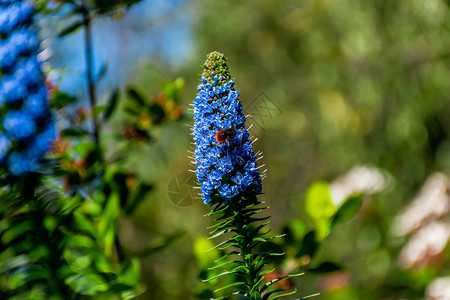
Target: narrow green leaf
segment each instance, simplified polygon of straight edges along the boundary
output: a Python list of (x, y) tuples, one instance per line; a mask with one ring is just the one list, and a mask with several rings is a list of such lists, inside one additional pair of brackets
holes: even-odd
[(271, 273), (275, 271), (275, 268), (274, 268), (270, 270), (266, 270), (258, 273), (258, 276), (260, 276)]
[(222, 290), (229, 288), (234, 286), (245, 285), (245, 282), (234, 282), (234, 283), (227, 285), (223, 287), (219, 288), (214, 291), (215, 293)]
[(213, 239), (223, 235), (224, 234), (228, 233), (229, 232), (233, 230), (231, 229), (226, 229), (224, 230), (219, 232), (212, 236), (208, 237), (208, 239)]
[(215, 262), (218, 262), (223, 260), (227, 258), (232, 255), (239, 255), (240, 257), (241, 253), (238, 251), (232, 251), (228, 253), (219, 258), (220, 259), (215, 260)]
[[(212, 248), (206, 251), (208, 252), (217, 249), (224, 249), (228, 248), (232, 246), (238, 246), (238, 245), (234, 240), (238, 237), (243, 237), (241, 236), (236, 236), (220, 243)], [(221, 247), (225, 245), (228, 245), (225, 248)]]
[(309, 299), (313, 297), (319, 296), (320, 294), (321, 293), (317, 293), (315, 294), (314, 294), (300, 298), (296, 299), (299, 300), (304, 300)]
[(139, 116), (141, 112), (137, 109), (128, 105), (124, 107), (124, 111), (129, 114), (133, 116)]
[(331, 228), (333, 228), (338, 224), (344, 223), (345, 222), (351, 219), (359, 210), (362, 204), (364, 196), (364, 194), (356, 194), (348, 197), (345, 201), (340, 207), (333, 217), (331, 223)]
[(89, 132), (84, 129), (80, 127), (71, 127), (69, 128), (68, 128), (61, 130), (60, 134), (64, 137), (80, 137), (85, 136), (89, 134)]
[(119, 98), (119, 89), (116, 88), (109, 99), (107, 106), (107, 107), (104, 113), (103, 118), (104, 121), (108, 121), (114, 112), (117, 106)]
[(300, 273), (296, 274), (292, 274), (284, 276), (279, 277), (275, 279), (274, 279), (267, 283), (265, 285), (261, 290), (261, 292), (264, 292), (268, 287), (277, 282), (284, 279), (295, 277), (301, 276), (305, 274), (306, 273)]
[(264, 295), (262, 298), (262, 300), (268, 300), (271, 295), (279, 292), (285, 291), (285, 289), (284, 289), (278, 288), (280, 289), (276, 289), (266, 293)]
[(252, 239), (253, 241), (266, 242), (266, 239), (264, 239), (260, 237), (256, 237)]
[(129, 87), (131, 86), (127, 87), (127, 93), (130, 97), (133, 100), (138, 104), (141, 106), (145, 106), (145, 101), (146, 103), (145, 97), (144, 97), (133, 87)]
[(266, 240), (270, 240), (284, 237), (285, 235), (286, 234), (282, 234), (280, 235), (272, 236), (266, 239)]
[(271, 298), (273, 300), (288, 296), (296, 293), (297, 291), (298, 290), (293, 290), (295, 291), (292, 291), (288, 293), (278, 295)]
[(221, 297), (217, 298), (212, 298), (209, 300), (218, 300), (227, 299), (230, 297), (228, 296), (237, 295), (243, 295), (244, 297), (248, 297), (249, 295), (247, 291), (239, 290), (237, 291), (235, 291), (227, 294)]
[(223, 263), (215, 265), (216, 266), (210, 267), (209, 266), (208, 270), (213, 270), (219, 268), (221, 268), (230, 264), (236, 263), (241, 264), (243, 263), (241, 261), (233, 260), (231, 261), (227, 261)]
[(105, 62), (103, 63), (102, 64), (100, 70), (98, 73), (97, 75), (96, 73), (95, 79), (95, 83), (99, 83), (101, 79), (105, 76), (106, 73), (108, 68), (108, 64)]
[(112, 247), (115, 239), (117, 219), (120, 213), (119, 197), (116, 192), (107, 199), (106, 206), (102, 215), (101, 216), (98, 228), (99, 235), (101, 244), (104, 248), (104, 252), (108, 257), (112, 257)]
[(217, 227), (221, 228), (226, 225), (227, 225), (232, 222), (234, 221), (232, 220), (224, 220), (224, 221), (217, 223), (211, 226), (207, 227), (207, 229), (212, 229)]
[(9, 229), (5, 231), (1, 237), (1, 241), (3, 245), (6, 245), (15, 239), (16, 239), (32, 230), (33, 226), (31, 222), (29, 221), (25, 221), (13, 227), (9, 227)]
[(252, 287), (250, 291), (251, 295), (254, 292), (258, 291), (258, 288), (263, 280), (264, 280), (264, 277), (261, 277)]
[(78, 20), (80, 21), (75, 21), (75, 22), (59, 32), (58, 35), (60, 38), (72, 33), (73, 33), (82, 27), (83, 25), (84, 24), (82, 20)]
[[(207, 282), (220, 277), (226, 275), (234, 274), (239, 273), (240, 270), (238, 269), (234, 269), (230, 271), (226, 271), (219, 274), (210, 278), (203, 280), (201, 281), (203, 282)], [(245, 270), (245, 268), (243, 267), (239, 267), (242, 268)]]

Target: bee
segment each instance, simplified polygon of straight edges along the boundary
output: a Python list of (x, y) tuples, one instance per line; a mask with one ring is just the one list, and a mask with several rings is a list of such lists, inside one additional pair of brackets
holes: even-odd
[(229, 129), (219, 130), (215, 135), (215, 137), (216, 141), (220, 144), (230, 140), (234, 138), (236, 134), (236, 130), (235, 128), (231, 128)]

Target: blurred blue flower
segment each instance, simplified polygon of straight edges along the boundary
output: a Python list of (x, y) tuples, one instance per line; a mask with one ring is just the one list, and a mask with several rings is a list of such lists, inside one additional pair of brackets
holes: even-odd
[(9, 172), (14, 175), (19, 176), (35, 171), (39, 168), (39, 164), (50, 146), (51, 141), (55, 138), (55, 131), (47, 100), (47, 92), (40, 64), (37, 58), (39, 47), (37, 32), (32, 27), (33, 7), (31, 1), (25, 0), (0, 0), (0, 106), (2, 114), (0, 132), (0, 166), (8, 168)]
[(38, 135), (31, 141), (29, 149), (29, 153), (31, 157), (40, 157), (44, 155), (48, 150), (51, 144), (51, 143), (56, 137), (55, 127), (53, 126), (48, 126), (43, 132)]
[(28, 114), (32, 116), (32, 118), (38, 119), (49, 115), (49, 108), (47, 104), (47, 92), (45, 87), (41, 87), (36, 93), (28, 95), (24, 100), (22, 106), (22, 110)]
[(5, 101), (10, 103), (14, 103), (24, 98), (26, 94), (26, 87), (20, 84), (16, 77), (9, 75), (3, 75), (0, 82), (0, 96), (2, 100), (2, 102)]
[(9, 155), (8, 161), (9, 169), (12, 174), (16, 176), (20, 176), (27, 173), (35, 171), (39, 166), (36, 157), (31, 156), (24, 152), (14, 152)]
[(195, 160), (197, 168), (197, 178), (201, 186), (203, 201), (208, 204), (213, 200), (222, 200), (227, 201), (235, 197), (255, 196), (261, 192), (262, 188), (260, 174), (256, 167), (256, 156), (252, 149), (252, 143), (249, 139), (249, 135), (245, 124), (245, 117), (242, 112), (242, 105), (238, 100), (239, 92), (234, 87), (234, 83), (231, 79), (229, 69), (226, 63), (226, 58), (218, 52), (212, 52), (208, 57), (204, 65), (205, 69), (202, 76), (198, 95), (194, 101), (194, 125), (193, 134), (195, 142)]
[(0, 164), (2, 164), (5, 158), (6, 157), (10, 147), (10, 141), (8, 137), (4, 134), (0, 134)]
[(11, 138), (20, 140), (25, 139), (31, 137), (31, 135), (35, 133), (37, 129), (33, 118), (29, 115), (20, 111), (10, 110), (3, 119), (2, 122), (3, 127), (7, 135)]

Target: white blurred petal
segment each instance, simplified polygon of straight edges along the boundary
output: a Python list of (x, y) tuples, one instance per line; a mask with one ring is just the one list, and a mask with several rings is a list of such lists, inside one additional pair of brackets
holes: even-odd
[(441, 278), (437, 278), (430, 283), (426, 290), (426, 300), (450, 300), (450, 277), (443, 277)]
[(418, 194), (396, 219), (395, 230), (396, 234), (401, 235), (405, 235), (419, 228), (431, 220), (434, 220), (447, 214), (450, 210), (450, 196), (448, 192), (450, 184), (449, 178), (445, 174), (439, 173), (435, 173), (428, 178), (420, 190)]
[(360, 193), (373, 194), (386, 189), (390, 181), (390, 175), (386, 172), (374, 167), (366, 166), (356, 166), (345, 174), (337, 178), (330, 186), (331, 190), (332, 200), (335, 206), (339, 206), (347, 197), (355, 193)]
[(409, 241), (402, 250), (399, 256), (399, 262), (403, 267), (410, 268), (416, 266), (423, 266), (437, 257), (445, 248), (450, 238), (450, 224), (445, 222), (439, 222), (435, 221), (430, 223), (413, 234)]

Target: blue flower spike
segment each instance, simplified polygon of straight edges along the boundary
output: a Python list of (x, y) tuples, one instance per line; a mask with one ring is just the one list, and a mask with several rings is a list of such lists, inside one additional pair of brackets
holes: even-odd
[(208, 55), (205, 63), (198, 94), (194, 101), (194, 124), (193, 133), (195, 144), (195, 161), (197, 169), (196, 173), (204, 203), (209, 204), (213, 200), (229, 201), (234, 198), (251, 195), (261, 194), (261, 177), (256, 167), (256, 156), (252, 149), (252, 143), (249, 138), (249, 134), (245, 124), (245, 117), (242, 111), (242, 106), (238, 99), (239, 94), (230, 75), (230, 70), (226, 63), (226, 58), (222, 53), (213, 52)]
[(35, 171), (39, 168), (43, 158), (55, 136), (55, 129), (48, 103), (48, 95), (40, 63), (37, 58), (39, 51), (39, 43), (37, 31), (33, 27), (33, 18), (34, 10), (31, 0), (0, 0), (0, 112), (1, 116), (0, 127), (0, 168), (7, 171), (11, 174), (19, 177)]
[[(236, 289), (216, 299), (224, 299), (233, 294), (244, 296), (245, 299), (256, 300), (267, 299), (278, 293), (273, 299), (284, 297), (296, 292), (269, 288), (275, 282), (282, 279), (302, 275), (298, 274), (289, 275), (264, 283), (264, 274), (272, 272), (270, 264), (271, 256), (277, 256), (281, 254), (261, 250), (267, 241), (281, 236), (266, 236), (271, 231), (264, 228), (269, 222), (270, 216), (254, 217), (266, 208), (258, 196), (262, 191), (261, 176), (256, 165), (257, 156), (253, 151), (243, 112), (243, 107), (238, 99), (239, 93), (231, 77), (225, 56), (218, 52), (213, 52), (208, 55), (205, 63), (198, 94), (193, 103), (194, 117), (193, 133), (195, 144), (194, 160), (197, 168), (196, 173), (204, 203), (209, 204), (212, 209), (208, 216), (213, 216), (217, 223), (210, 227), (211, 240), (219, 238), (223, 240), (214, 248), (225, 250), (223, 256), (215, 261), (221, 263), (211, 268), (219, 268), (226, 264), (226, 271), (205, 281), (213, 280), (220, 276), (237, 275), (243, 280), (215, 290)], [(225, 249), (234, 249), (230, 253)]]

